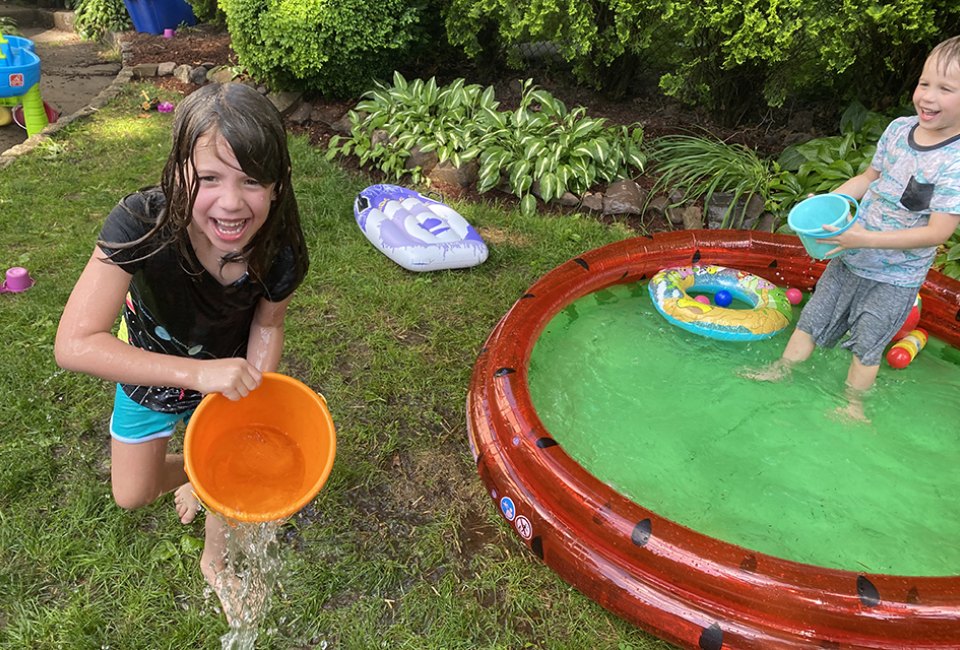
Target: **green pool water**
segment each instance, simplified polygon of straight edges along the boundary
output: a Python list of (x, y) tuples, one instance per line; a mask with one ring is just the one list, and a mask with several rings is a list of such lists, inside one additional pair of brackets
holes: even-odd
[(579, 299), (554, 317), (537, 342), (530, 361), (530, 392), (538, 415), (557, 442), (589, 472), (639, 504), (671, 520), (718, 539), (788, 560), (851, 571), (922, 576), (960, 575), (960, 366), (958, 350), (933, 339), (906, 370), (894, 371), (883, 362), (878, 380), (865, 402), (869, 424), (840, 420), (833, 411), (844, 403), (843, 388), (850, 357), (846, 350), (819, 350), (789, 378), (773, 384), (739, 378), (738, 369), (761, 366), (778, 358), (793, 326), (769, 340), (745, 343), (723, 342), (697, 336), (670, 325), (654, 309), (644, 284), (614, 286)]

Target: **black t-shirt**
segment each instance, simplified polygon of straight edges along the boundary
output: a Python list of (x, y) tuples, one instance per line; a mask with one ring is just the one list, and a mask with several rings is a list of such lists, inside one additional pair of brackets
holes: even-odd
[[(284, 249), (273, 262), (263, 281), (258, 281), (247, 274), (226, 287), (202, 267), (191, 246), (188, 259), (184, 259), (178, 246), (172, 243), (149, 255), (160, 242), (168, 240), (168, 233), (160, 232), (141, 244), (125, 249), (101, 246), (114, 263), (133, 275), (122, 314), (127, 342), (141, 349), (197, 359), (214, 359), (246, 356), (248, 338), (255, 310), (261, 299), (277, 302), (285, 300), (303, 279), (297, 276), (292, 246)], [(135, 241), (146, 234), (154, 225), (165, 204), (164, 195), (157, 190), (148, 190), (131, 195), (110, 213), (101, 231), (100, 240), (107, 243), (125, 243)], [(155, 411), (179, 413), (196, 407), (202, 397), (198, 392), (174, 387), (154, 387), (121, 384), (124, 392), (136, 402)]]

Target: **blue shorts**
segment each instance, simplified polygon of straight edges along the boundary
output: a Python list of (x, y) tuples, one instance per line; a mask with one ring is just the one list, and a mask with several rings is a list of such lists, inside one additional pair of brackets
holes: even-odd
[(118, 383), (116, 390), (113, 412), (110, 423), (110, 435), (117, 441), (127, 443), (140, 443), (159, 438), (171, 437), (179, 421), (187, 423), (193, 413), (193, 409), (180, 413), (166, 413), (154, 411), (135, 402), (127, 396)]

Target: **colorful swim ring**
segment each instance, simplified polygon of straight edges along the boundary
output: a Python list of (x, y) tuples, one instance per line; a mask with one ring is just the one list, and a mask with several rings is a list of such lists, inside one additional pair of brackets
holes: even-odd
[[(658, 272), (649, 282), (649, 291), (655, 307), (668, 322), (690, 332), (714, 339), (738, 341), (762, 340), (773, 336), (785, 328), (790, 322), (792, 311), (784, 290), (756, 275), (721, 266), (709, 265), (667, 268)], [(751, 305), (752, 309), (734, 309), (699, 302), (689, 295), (691, 291), (714, 294), (725, 289), (736, 299)]]

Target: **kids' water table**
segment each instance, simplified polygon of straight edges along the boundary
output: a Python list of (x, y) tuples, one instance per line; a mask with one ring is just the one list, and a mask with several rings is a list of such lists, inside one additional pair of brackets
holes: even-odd
[(49, 122), (40, 91), (41, 64), (32, 41), (22, 37), (0, 34), (0, 106), (12, 107), (22, 103), (24, 120), (28, 137), (40, 132)]

